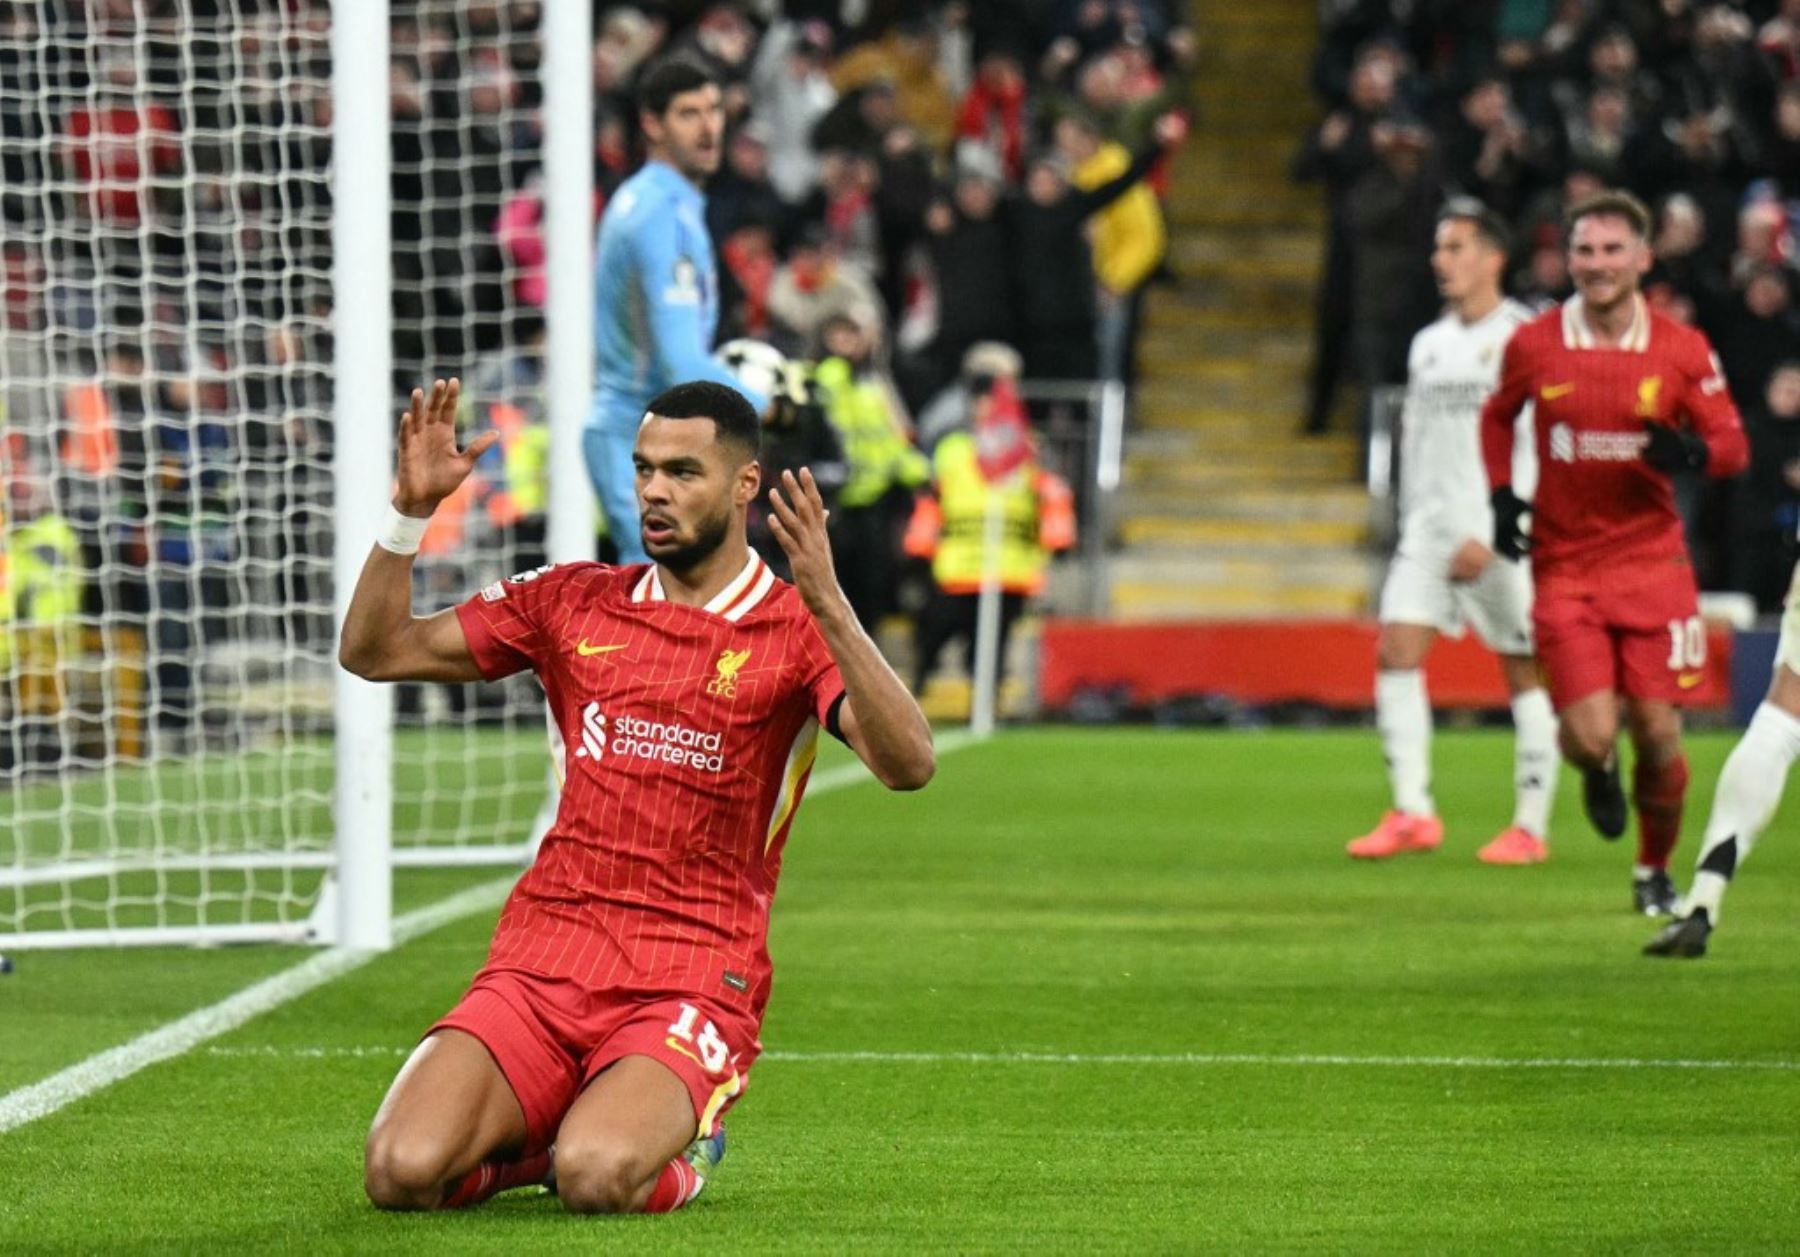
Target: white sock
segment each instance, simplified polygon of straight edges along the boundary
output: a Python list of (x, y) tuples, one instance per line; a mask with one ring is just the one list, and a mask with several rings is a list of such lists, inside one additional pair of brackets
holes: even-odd
[(1789, 768), (1800, 755), (1800, 719), (1766, 701), (1759, 706), (1741, 740), (1732, 751), (1721, 774), (1698, 860), (1695, 881), (1684, 906), (1684, 913), (1703, 906), (1716, 925), (1724, 891), (1779, 805)]
[(1559, 755), (1557, 745), (1557, 721), (1547, 692), (1540, 686), (1513, 696), (1511, 707), (1515, 731), (1515, 809), (1513, 824), (1541, 839), (1545, 838), (1559, 771)]
[(1376, 686), (1376, 714), (1396, 810), (1409, 814), (1433, 817), (1435, 810), (1429, 789), (1432, 718), (1422, 670), (1378, 671)]

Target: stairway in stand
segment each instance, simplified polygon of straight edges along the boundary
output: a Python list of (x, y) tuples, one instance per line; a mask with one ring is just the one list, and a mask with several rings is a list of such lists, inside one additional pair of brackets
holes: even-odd
[(1297, 436), (1309, 367), (1314, 290), (1322, 260), (1323, 209), (1319, 189), (1291, 183), (1289, 161), (1318, 113), (1307, 83), (1316, 34), (1315, 0), (1202, 0), (1193, 9), (1201, 51), (1195, 129), (1177, 164), (1169, 205), (1171, 261), (1182, 283), (1150, 293), (1140, 349), (1140, 385), (1115, 524), (1124, 548), (1112, 566), (1113, 609), (1119, 618), (1348, 616), (1368, 611), (1373, 569), (1367, 547), (1368, 496), (1356, 479), (1357, 445), (1349, 433), (1309, 439)]

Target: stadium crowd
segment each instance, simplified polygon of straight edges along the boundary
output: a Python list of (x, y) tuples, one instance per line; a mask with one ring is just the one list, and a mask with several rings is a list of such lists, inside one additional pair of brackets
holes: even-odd
[(1528, 302), (1558, 301), (1569, 294), (1561, 218), (1566, 207), (1606, 187), (1628, 188), (1655, 208), (1655, 266), (1645, 290), (1657, 308), (1704, 329), (1717, 347), (1754, 444), (1749, 475), (1711, 490), (1685, 485), (1684, 508), (1703, 587), (1750, 592), (1765, 611), (1778, 606), (1792, 565), (1787, 544), (1800, 521), (1800, 312), (1796, 312), (1796, 227), (1800, 225), (1800, 4), (1793, 0), (1467, 0), (1415, 3), (1392, 0), (1321, 0), (1323, 27), (1312, 81), (1326, 112), (1295, 158), (1295, 175), (1322, 183), (1328, 206), (1325, 272), (1319, 289), (1315, 365), (1305, 431), (1326, 431), (1340, 383), (1347, 375), (1366, 391), (1403, 382), (1410, 337), (1436, 315), (1438, 305), (1428, 261), (1437, 210), (1448, 195), (1474, 195), (1514, 225), (1511, 291)]
[[(139, 626), (154, 657), (159, 707), (173, 723), (189, 720), (193, 661), (208, 641), (268, 635), (317, 651), (329, 638), (330, 369), (329, 18), (317, 0), (72, 0), (0, 11), (0, 251), (5, 261), (3, 508), (10, 529), (48, 518), (45, 566), (78, 570), (84, 613)], [(1128, 373), (1140, 294), (1163, 263), (1155, 166), (1178, 132), (1164, 116), (1184, 102), (1195, 49), (1180, 0), (689, 4), (595, 5), (595, 215), (640, 159), (634, 87), (643, 69), (673, 52), (702, 59), (726, 84), (725, 164), (707, 190), (724, 302), (719, 339), (754, 336), (821, 365), (807, 449), (836, 446), (846, 464), (843, 545), (870, 560), (865, 610), (887, 612), (913, 497), (930, 486), (935, 436), (967, 426), (1000, 361), (1027, 379), (1085, 380)], [(445, 511), (426, 547), (419, 595), (437, 605), (486, 576), (453, 556), (477, 552), (506, 568), (541, 557), (547, 452), (542, 401), (541, 3), (536, 0), (395, 0), (391, 29), (395, 390), (436, 375), (465, 377), (469, 427), (498, 426), (504, 435), (467, 498)], [(64, 604), (20, 583), (37, 569), (17, 563), (0, 608), (12, 620)], [(912, 413), (939, 416), (929, 440), (917, 441)], [(226, 623), (262, 615), (260, 630)]]

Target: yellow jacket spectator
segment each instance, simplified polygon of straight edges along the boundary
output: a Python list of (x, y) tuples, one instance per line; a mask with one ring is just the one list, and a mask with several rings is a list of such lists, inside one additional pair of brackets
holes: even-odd
[(483, 455), (483, 462), (494, 461), (498, 475), (487, 484), (490, 490), (485, 506), (490, 521), (497, 528), (511, 527), (526, 519), (545, 516), (548, 502), (548, 469), (550, 436), (547, 426), (537, 421), (521, 406), (498, 400), (486, 406), (491, 426), (501, 434), (501, 441)]
[[(1091, 217), (1093, 259), (1097, 278), (1113, 294), (1129, 294), (1143, 285), (1162, 263), (1166, 248), (1166, 232), (1161, 210), (1153, 192), (1141, 182)], [(1131, 168), (1131, 155), (1118, 143), (1097, 141), (1093, 152), (1074, 167), (1071, 182), (1084, 191), (1103, 186)]]
[(993, 483), (983, 475), (976, 438), (971, 431), (959, 431), (942, 438), (933, 454), (935, 493), (920, 498), (905, 540), (908, 554), (931, 559), (935, 590), (915, 627), (914, 693), (922, 693), (946, 645), (961, 637), (972, 661), (976, 634), (987, 515), (992, 497), (999, 496), (1003, 523), (999, 568), (1000, 584), (1000, 661), (1004, 669), (1007, 643), (1029, 597), (1042, 591), (1051, 553), (1072, 548), (1076, 537), (1072, 493), (1066, 482), (1041, 467), (1033, 456)]
[(837, 498), (841, 508), (853, 509), (871, 506), (895, 488), (913, 489), (923, 486), (930, 477), (930, 464), (914, 445), (899, 416), (897, 395), (884, 377), (876, 373), (860, 374), (849, 359), (833, 356), (818, 364), (813, 376), (826, 393), (826, 414), (842, 441), (847, 467), (847, 479)]
[[(1146, 283), (1161, 265), (1167, 244), (1160, 207), (1148, 187), (1137, 185), (1090, 219), (1093, 261), (1100, 288), (1097, 331), (1098, 367), (1103, 378), (1129, 382), (1133, 379), (1139, 310)], [(1101, 186), (1128, 169), (1131, 161), (1124, 147), (1103, 139), (1091, 117), (1071, 111), (1055, 123), (1055, 146), (1072, 167), (1072, 182), (1085, 192)]]
[(860, 622), (873, 633), (883, 618), (897, 609), (896, 592), (900, 584), (900, 537), (914, 492), (929, 482), (930, 463), (915, 446), (907, 414), (890, 377), (876, 359), (881, 332), (879, 316), (872, 313), (862, 318), (839, 314), (826, 320), (820, 334), (826, 356), (814, 371), (814, 380), (824, 395), (825, 413), (842, 446), (846, 473), (831, 520), (832, 545), (843, 588)]
[(509, 571), (525, 571), (544, 563), (549, 490), (550, 434), (544, 407), (544, 333), (540, 327), (522, 344), (486, 358), (463, 395), (462, 431), (472, 434), (493, 429), (501, 438), (480, 457), (476, 469), (479, 521), (472, 521), (485, 539), (497, 539), (500, 562)]
[(74, 654), (78, 648), (79, 618), (86, 578), (78, 537), (72, 526), (58, 514), (45, 513), (13, 527), (0, 522), (0, 670), (27, 659), (52, 660)]
[(947, 594), (970, 595), (979, 593), (983, 569), (983, 542), (990, 497), (999, 495), (1003, 522), (1000, 568), (1000, 584), (1004, 593), (1031, 596), (1042, 592), (1050, 554), (1072, 548), (1076, 539), (1072, 489), (1062, 478), (1030, 461), (996, 484), (990, 484), (979, 469), (975, 436), (965, 431), (948, 435), (938, 444), (933, 460), (935, 497), (921, 497), (907, 534), (906, 550), (916, 557), (931, 558), (934, 583)]

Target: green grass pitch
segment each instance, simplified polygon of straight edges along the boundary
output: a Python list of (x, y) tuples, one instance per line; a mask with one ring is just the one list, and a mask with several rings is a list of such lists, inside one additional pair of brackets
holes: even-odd
[[(484, 953), (491, 913), (445, 927), (188, 1055), (157, 1066), (0, 1139), (0, 1253), (1049, 1252), (1794, 1252), (1800, 1231), (1800, 808), (1790, 799), (1732, 893), (1711, 957), (1688, 964), (1639, 957), (1651, 926), (1628, 912), (1630, 843), (1603, 845), (1580, 820), (1576, 783), (1564, 776), (1548, 866), (1494, 870), (1472, 857), (1510, 812), (1510, 739), (1504, 734), (1441, 735), (1435, 780), (1450, 839), (1438, 854), (1378, 865), (1352, 863), (1340, 848), (1380, 813), (1385, 791), (1374, 734), (1023, 730), (946, 756), (929, 791), (894, 797), (866, 783), (811, 799), (800, 816), (775, 913), (776, 990), (749, 1089), (729, 1120), (730, 1156), (697, 1205), (669, 1219), (577, 1219), (538, 1193), (514, 1193), (469, 1214), (389, 1217), (369, 1208), (359, 1192), (360, 1140), (411, 1038), (453, 1002)], [(0, 984), (0, 1093), (34, 1080), (298, 961), (291, 949), (27, 954)], [(1694, 739), (1695, 787), (1677, 869), (1684, 884), (1728, 738)], [(403, 872), (402, 908), (435, 899), (491, 873)]]

